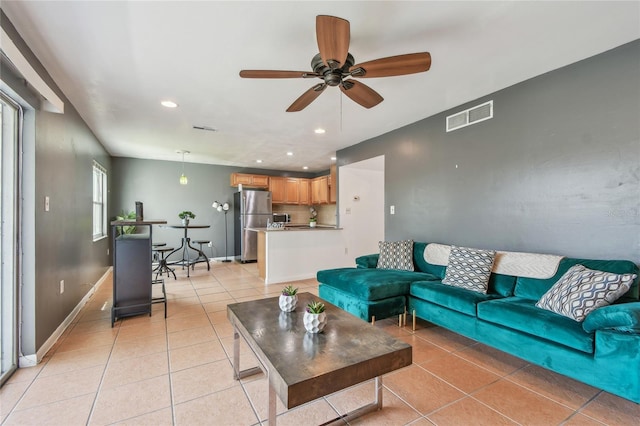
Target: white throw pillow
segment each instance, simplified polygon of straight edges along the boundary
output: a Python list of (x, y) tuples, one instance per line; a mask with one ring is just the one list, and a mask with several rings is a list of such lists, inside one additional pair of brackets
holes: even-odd
[(570, 318), (581, 323), (589, 313), (598, 308), (612, 303), (628, 291), (636, 276), (635, 274), (618, 274), (588, 269), (584, 266), (579, 264), (572, 267), (541, 297), (536, 306)]
[(487, 293), (488, 283), (495, 258), (495, 251), (453, 246), (451, 246), (451, 250), (447, 267), (442, 283), (458, 287), (485, 294)]

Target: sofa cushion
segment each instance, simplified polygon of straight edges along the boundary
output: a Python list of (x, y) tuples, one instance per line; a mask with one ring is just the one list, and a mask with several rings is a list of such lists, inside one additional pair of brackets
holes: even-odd
[(546, 309), (580, 322), (591, 312), (597, 308), (611, 304), (621, 296), (628, 291), (636, 275), (632, 274), (616, 274), (589, 269), (579, 264), (571, 267), (540, 299), (535, 305), (540, 308)]
[[(633, 262), (621, 260), (599, 260), (568, 258), (563, 258), (560, 262), (557, 272), (553, 277), (546, 279), (541, 279), (518, 277), (513, 295), (537, 301), (546, 292), (573, 266), (577, 264), (581, 264), (588, 268), (603, 271), (619, 274), (638, 274), (638, 268)], [(636, 278), (630, 289), (626, 294), (622, 296), (621, 301), (636, 301), (639, 299), (638, 288), (638, 278)]]
[(318, 293), (321, 298), (358, 317), (366, 321), (370, 321), (374, 315), (378, 319), (382, 319), (401, 314), (405, 312), (406, 300), (405, 296), (397, 296), (379, 300), (369, 301), (364, 300), (325, 284), (320, 284), (318, 288)]
[(438, 277), (442, 279), (444, 276), (446, 268), (446, 264), (444, 265), (435, 264), (431, 263), (426, 260), (426, 254), (425, 250), (429, 244), (421, 242), (414, 242), (414, 265), (417, 271), (429, 273)]
[(414, 270), (413, 261), (413, 240), (411, 240), (393, 242), (379, 241), (379, 249), (380, 253), (377, 264), (377, 268), (382, 269), (388, 269), (412, 271)]
[(495, 257), (495, 251), (478, 249), (463, 247), (451, 246), (451, 250), (447, 267), (442, 283), (481, 293), (486, 294), (489, 280)]
[(379, 300), (400, 295), (405, 296), (409, 293), (409, 287), (412, 282), (419, 281), (437, 280), (438, 278), (430, 274), (407, 271), (373, 269), (353, 268), (337, 268), (339, 269), (324, 270), (317, 272), (317, 280), (321, 283), (328, 285), (355, 296), (361, 299), (370, 301), (375, 300)]
[(410, 294), (415, 297), (426, 300), (432, 303), (472, 316), (476, 316), (476, 305), (481, 302), (501, 297), (500, 295), (494, 294), (485, 294), (453, 286), (443, 284), (437, 281), (419, 281), (411, 284), (410, 290)]
[(530, 334), (539, 337), (588, 353), (594, 353), (594, 334), (586, 332), (580, 324), (569, 318), (535, 307), (535, 301), (517, 297), (511, 297), (479, 303), (477, 307), (477, 315), (480, 319)]
[(583, 329), (587, 332), (592, 332), (596, 330), (614, 330), (629, 333), (640, 334), (640, 302), (632, 302), (628, 303), (622, 303), (604, 307), (597, 309), (589, 314), (582, 323)]

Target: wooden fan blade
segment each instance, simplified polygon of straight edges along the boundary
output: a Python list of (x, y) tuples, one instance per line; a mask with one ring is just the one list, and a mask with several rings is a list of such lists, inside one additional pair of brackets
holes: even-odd
[(320, 54), (323, 61), (326, 65), (333, 69), (342, 67), (345, 63), (348, 52), (350, 40), (350, 25), (349, 21), (336, 17), (324, 15), (318, 15), (316, 19), (316, 36)]
[(326, 89), (327, 85), (325, 83), (321, 83), (314, 86), (310, 89), (304, 93), (295, 101), (291, 105), (286, 111), (289, 112), (297, 112), (302, 110), (308, 106), (312, 102)]
[[(362, 78), (383, 77), (403, 75), (415, 73), (424, 72), (430, 69), (431, 61), (431, 55), (427, 52), (419, 53), (400, 55), (373, 60), (352, 66), (348, 71), (353, 72), (352, 76)], [(358, 67), (366, 71), (362, 75), (358, 72)]]
[(315, 76), (317, 75), (313, 72), (297, 71), (288, 71), (266, 70), (241, 70), (239, 74), (241, 78), (303, 78), (308, 75)]
[(355, 80), (350, 79), (344, 81), (340, 86), (341, 91), (351, 99), (365, 108), (370, 108), (379, 104), (384, 99), (378, 93), (366, 85)]

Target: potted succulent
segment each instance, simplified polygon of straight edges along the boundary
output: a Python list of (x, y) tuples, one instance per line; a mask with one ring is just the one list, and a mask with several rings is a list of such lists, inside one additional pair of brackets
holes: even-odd
[(327, 319), (325, 311), (325, 307), (324, 303), (317, 301), (312, 301), (307, 305), (305, 313), (304, 312), (303, 322), (306, 330), (311, 333), (318, 333), (322, 331), (326, 325)]
[(289, 285), (283, 289), (281, 294), (279, 298), (279, 303), (280, 309), (284, 312), (292, 312), (295, 308), (297, 304), (298, 298), (297, 294), (298, 288), (294, 288), (293, 286)]
[(179, 218), (182, 220), (182, 224), (186, 226), (189, 224), (189, 220), (191, 219), (195, 219), (195, 214), (190, 211), (182, 211), (182, 212), (178, 214)]

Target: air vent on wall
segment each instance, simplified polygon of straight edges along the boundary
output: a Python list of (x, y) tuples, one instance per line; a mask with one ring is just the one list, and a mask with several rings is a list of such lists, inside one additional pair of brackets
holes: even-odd
[(193, 128), (199, 130), (210, 131), (214, 132), (218, 130), (214, 128), (209, 126), (203, 126), (193, 125)]
[(451, 115), (446, 118), (446, 131), (448, 132), (480, 122), (493, 118), (493, 100), (487, 102), (458, 113)]

